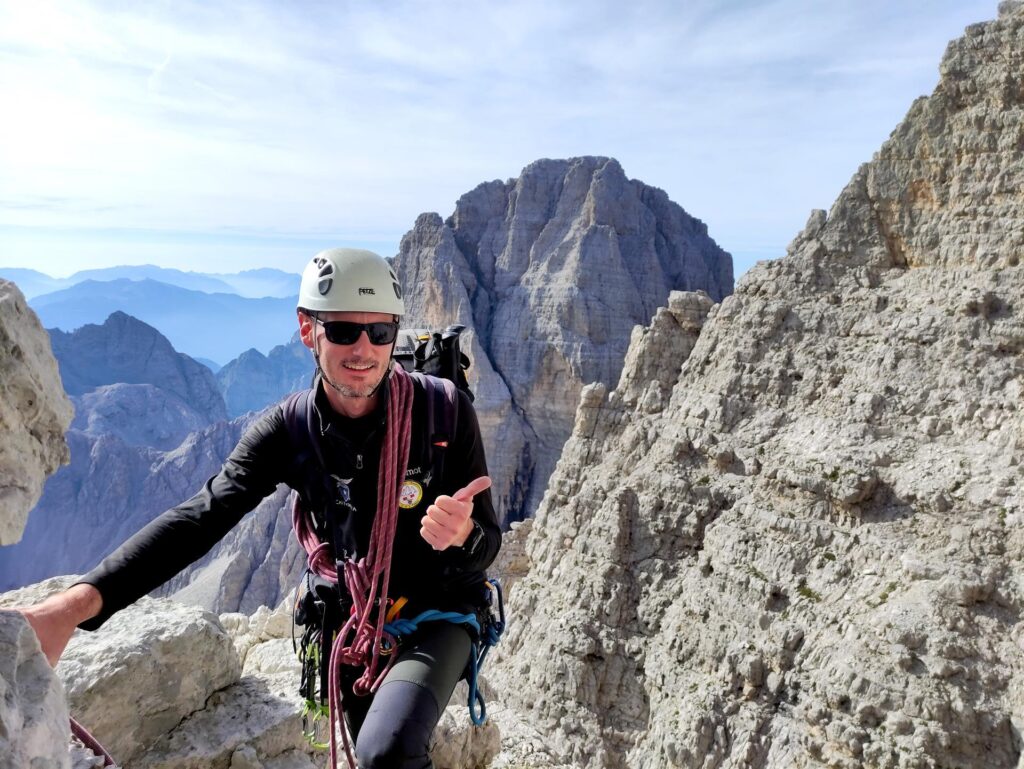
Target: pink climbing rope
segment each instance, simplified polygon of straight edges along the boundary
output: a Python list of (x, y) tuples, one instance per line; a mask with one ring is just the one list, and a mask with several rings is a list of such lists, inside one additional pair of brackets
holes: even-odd
[[(360, 695), (375, 692), (394, 663), (395, 657), (391, 656), (380, 671), (382, 651), (386, 654), (396, 646), (396, 638), (384, 632), (394, 536), (398, 518), (398, 494), (407, 468), (413, 396), (412, 378), (399, 366), (395, 366), (391, 375), (386, 417), (386, 431), (382, 445), (378, 478), (378, 505), (372, 526), (367, 556), (357, 562), (350, 560), (344, 563), (342, 578), (353, 603), (353, 611), (334, 639), (329, 662), (329, 723), (332, 766), (337, 766), (336, 732), (340, 731), (349, 765), (354, 769), (356, 765), (348, 735), (343, 720), (343, 704), (340, 684), (342, 664), (365, 666), (364, 672), (353, 685), (353, 691)], [(293, 525), (298, 540), (306, 551), (310, 570), (326, 579), (339, 581), (329, 545), (318, 540), (307, 512), (302, 510), (297, 497), (293, 507)]]
[(70, 718), (70, 723), (71, 733), (89, 749), (98, 756), (104, 757), (104, 767), (111, 766), (115, 766), (116, 762), (97, 740), (80, 724), (74, 718)]

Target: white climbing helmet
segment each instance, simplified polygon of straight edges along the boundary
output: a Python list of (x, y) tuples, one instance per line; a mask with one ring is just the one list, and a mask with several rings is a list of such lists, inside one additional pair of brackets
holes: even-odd
[(402, 290), (394, 270), (382, 256), (368, 250), (347, 248), (331, 248), (320, 252), (314, 256), (302, 274), (297, 308), (317, 312), (341, 311), (360, 312), (376, 312), (402, 316), (405, 312)]

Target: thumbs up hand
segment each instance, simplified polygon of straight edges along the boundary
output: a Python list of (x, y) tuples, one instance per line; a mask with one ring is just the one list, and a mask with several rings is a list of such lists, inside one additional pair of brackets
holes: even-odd
[(473, 497), (491, 487), (490, 477), (483, 476), (474, 480), (451, 496), (441, 494), (427, 509), (421, 521), (421, 536), (436, 550), (441, 551), (453, 546), (462, 546), (473, 530), (471, 516), (473, 508)]

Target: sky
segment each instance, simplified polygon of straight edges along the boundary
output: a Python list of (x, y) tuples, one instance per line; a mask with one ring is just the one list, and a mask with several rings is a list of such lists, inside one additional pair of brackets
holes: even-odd
[(868, 161), (918, 97), (934, 90), (945, 45), (969, 24), (996, 17), (997, 0), (782, 0), (568, 1), (393, 0), (389, 2), (121, 2), (0, 0), (0, 267), (29, 267), (59, 278), (86, 268), (143, 263), (217, 273), (269, 266), (298, 273), (316, 250), (352, 244), (392, 255), (420, 212), (451, 214), (459, 197), (484, 181), (513, 178), (534, 159), (597, 155), (616, 157), (629, 177), (663, 189), (733, 255), (737, 276), (759, 259), (780, 257), (814, 208), (828, 208), (861, 163)]

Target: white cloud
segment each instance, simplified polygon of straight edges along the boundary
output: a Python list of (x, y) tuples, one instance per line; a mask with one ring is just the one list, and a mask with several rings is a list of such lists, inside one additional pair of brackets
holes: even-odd
[[(449, 213), (457, 197), (483, 180), (511, 176), (535, 158), (599, 153), (619, 157), (629, 175), (661, 187), (708, 226), (726, 249), (783, 248), (814, 207), (826, 207), (860, 162), (869, 158), (918, 94), (931, 90), (945, 44), (967, 24), (994, 15), (994, 3), (911, 0), (904, 2), (818, 3), (810, 0), (663, 2), (478, 3), (466, 0), (223, 5), (195, 2), (134, 4), (114, 9), (96, 0), (0, 4), (0, 101), (10, 117), (0, 124), (0, 199), (23, 203), (0, 209), (0, 224), (34, 227), (99, 227), (210, 231), (373, 233), (396, 241), (423, 209)], [(0, 239), (0, 263), (11, 251)]]

